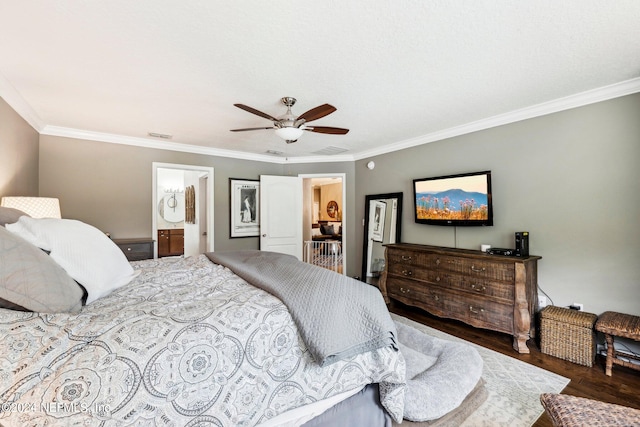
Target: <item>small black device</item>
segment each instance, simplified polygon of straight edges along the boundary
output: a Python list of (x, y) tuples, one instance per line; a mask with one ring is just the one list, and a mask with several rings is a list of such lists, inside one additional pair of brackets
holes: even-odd
[(525, 231), (515, 232), (515, 256), (524, 257), (529, 257), (529, 232)]
[(487, 254), (494, 255), (511, 256), (515, 256), (516, 254), (514, 249), (498, 248), (490, 248), (487, 252)]

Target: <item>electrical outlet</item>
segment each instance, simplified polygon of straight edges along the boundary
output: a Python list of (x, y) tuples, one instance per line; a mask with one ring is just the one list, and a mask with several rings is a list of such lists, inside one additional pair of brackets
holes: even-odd
[(543, 308), (547, 306), (547, 297), (543, 295), (538, 295), (538, 306), (539, 308)]
[(583, 311), (584, 309), (584, 304), (580, 303), (573, 303), (572, 305), (573, 307), (577, 307), (578, 312), (579, 311)]

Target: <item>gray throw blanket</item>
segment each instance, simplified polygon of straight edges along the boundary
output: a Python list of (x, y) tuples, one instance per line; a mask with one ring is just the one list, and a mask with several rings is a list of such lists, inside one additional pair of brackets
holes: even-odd
[(278, 253), (254, 250), (240, 251), (214, 252), (206, 254), (212, 261), (225, 266), (249, 283), (268, 292), (277, 297), (287, 306), (311, 354), (320, 366), (325, 366), (361, 353), (389, 346), (397, 350), (395, 325), (390, 316), (379, 290), (372, 286), (332, 271), (299, 261), (296, 257)]

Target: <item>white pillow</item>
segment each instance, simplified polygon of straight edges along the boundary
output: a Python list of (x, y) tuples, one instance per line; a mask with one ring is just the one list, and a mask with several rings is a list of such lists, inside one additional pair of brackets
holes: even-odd
[(320, 232), (320, 228), (312, 228), (312, 232), (311, 235), (314, 236), (318, 236), (322, 235), (321, 230)]
[(77, 220), (48, 218), (33, 218), (22, 216), (15, 224), (6, 224), (6, 229), (44, 250), (49, 251), (51, 258), (59, 264), (70, 276), (84, 287), (88, 293), (87, 304), (130, 282), (136, 274), (123, 253), (106, 235), (96, 228)]

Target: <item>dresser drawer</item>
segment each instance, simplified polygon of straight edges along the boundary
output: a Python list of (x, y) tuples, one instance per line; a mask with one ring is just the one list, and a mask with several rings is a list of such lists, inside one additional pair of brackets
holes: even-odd
[(420, 265), (397, 263), (391, 263), (388, 267), (388, 273), (403, 278), (422, 280), (431, 282), (435, 282), (440, 273), (436, 270), (430, 269)]
[(436, 284), (447, 288), (470, 293), (482, 297), (493, 299), (503, 300), (502, 302), (513, 306), (514, 296), (514, 287), (512, 283), (492, 280), (454, 273), (446, 272), (440, 272), (434, 280)]
[(458, 297), (454, 294), (450, 294), (450, 299), (446, 306), (452, 317), (476, 327), (494, 330), (507, 333), (513, 333), (514, 329), (513, 316), (513, 305), (503, 304), (485, 299), (481, 297), (475, 296)]
[(389, 276), (386, 283), (387, 289), (387, 293), (392, 297), (403, 297), (415, 299), (420, 299), (420, 293), (423, 293), (426, 288), (424, 285), (419, 282), (408, 279), (397, 278)]
[(114, 243), (121, 249), (129, 261), (135, 261), (153, 258), (153, 245), (154, 241), (149, 239), (114, 239)]
[(437, 260), (439, 270), (446, 271), (468, 276), (477, 279), (489, 279), (512, 283), (515, 278), (515, 269), (513, 263), (503, 263), (496, 260), (482, 260), (470, 258), (460, 257), (443, 256)]
[(413, 251), (394, 248), (387, 248), (388, 265), (390, 265), (417, 266), (429, 269), (437, 268), (439, 263), (437, 254), (424, 253)]

